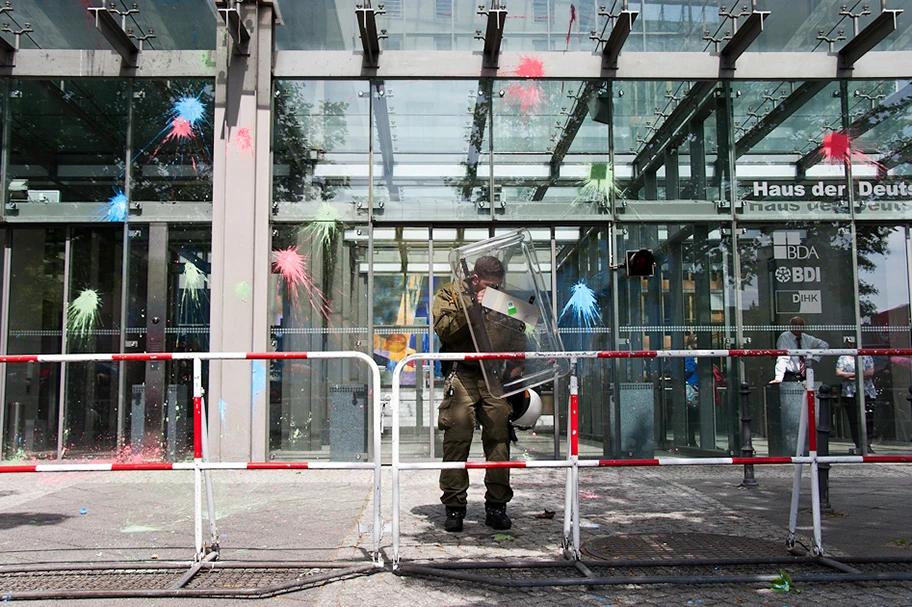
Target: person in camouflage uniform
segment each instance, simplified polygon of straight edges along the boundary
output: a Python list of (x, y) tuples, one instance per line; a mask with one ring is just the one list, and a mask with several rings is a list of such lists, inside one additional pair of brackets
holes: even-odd
[[(483, 449), (487, 461), (507, 461), (510, 457), (509, 447), (510, 437), (509, 417), (513, 408), (505, 398), (492, 396), (478, 361), (459, 361), (448, 370), (444, 384), (444, 398), (438, 410), (438, 427), (443, 433), (443, 462), (467, 461), (476, 424), (481, 424)], [(505, 268), (501, 261), (492, 256), (483, 256), (477, 260), (472, 274), (462, 283), (456, 282), (445, 285), (436, 292), (433, 308), (434, 328), (445, 352), (476, 352), (466, 313), (474, 305), (494, 352), (525, 352), (524, 324), (493, 311), (479, 308), (486, 288), (499, 288), (505, 278)], [(485, 524), (499, 530), (510, 529), (511, 522), (506, 512), (506, 505), (513, 497), (509, 468), (488, 468), (485, 475)], [(440, 474), (441, 501), (446, 509), (445, 529), (449, 532), (461, 532), (466, 511), (469, 476), (466, 469), (443, 469)], [(486, 370), (490, 373), (496, 366), (505, 381), (518, 376), (522, 373), (521, 361), (488, 361)]]

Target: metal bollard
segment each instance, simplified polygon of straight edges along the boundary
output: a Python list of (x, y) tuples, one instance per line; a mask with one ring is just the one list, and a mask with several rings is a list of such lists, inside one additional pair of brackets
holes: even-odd
[[(831, 408), (830, 403), (834, 397), (831, 393), (830, 387), (826, 384), (822, 384), (818, 390), (819, 416), (819, 422), (817, 426), (817, 446), (818, 456), (829, 456), (829, 441), (831, 418)], [(829, 501), (828, 474), (829, 476), (830, 463), (820, 463), (818, 467), (819, 473), (819, 486), (820, 510), (824, 513), (830, 513), (834, 511)]]
[[(739, 391), (741, 404), (742, 450), (742, 456), (747, 458), (754, 457), (754, 451), (752, 445), (752, 439), (750, 402), (749, 398), (752, 388), (745, 382), (740, 385)], [(744, 464), (744, 475), (740, 487), (753, 488), (758, 486), (758, 483), (754, 476), (754, 468), (753, 464)]]

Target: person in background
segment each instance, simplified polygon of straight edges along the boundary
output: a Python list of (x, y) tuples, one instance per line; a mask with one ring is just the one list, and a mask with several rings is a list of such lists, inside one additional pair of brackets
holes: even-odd
[[(829, 349), (829, 344), (823, 340), (815, 337), (804, 332), (805, 322), (801, 316), (795, 316), (790, 321), (790, 329), (782, 333), (777, 340), (777, 349)], [(806, 372), (803, 358), (796, 356), (779, 356), (776, 361), (775, 378), (768, 383), (775, 384), (783, 382), (803, 382), (806, 378)], [(819, 362), (819, 357), (814, 356), (814, 360)]]
[[(838, 358), (836, 365), (836, 375), (842, 379), (842, 386), (841, 399), (846, 408), (852, 440), (857, 450), (861, 447), (859, 431), (859, 419), (857, 402), (856, 357), (845, 355)], [(863, 386), (867, 409), (876, 397), (877, 393), (873, 380), (874, 370), (874, 361), (872, 356), (861, 356), (863, 368)], [(868, 451), (873, 452), (869, 444)]]
[[(685, 357), (685, 397), (687, 416), (687, 433), (689, 446), (697, 446), (696, 437), (696, 433), (699, 423), (699, 392), (698, 365), (696, 357)], [(691, 335), (687, 337), (687, 349), (693, 350), (697, 348), (697, 335)]]

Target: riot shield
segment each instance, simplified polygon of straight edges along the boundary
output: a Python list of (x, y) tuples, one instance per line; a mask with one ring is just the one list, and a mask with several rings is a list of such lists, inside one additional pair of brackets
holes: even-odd
[[(477, 352), (562, 352), (563, 348), (554, 320), (548, 289), (537, 260), (531, 236), (527, 230), (522, 229), (455, 249), (449, 254), (449, 262), (457, 283), (464, 289), (464, 297), (460, 298)], [(565, 359), (528, 358), (524, 360), (481, 360), (481, 367), (489, 390), (493, 396), (504, 397), (544, 384), (569, 373), (569, 361)], [(475, 264), (483, 257), (497, 258), (505, 271), (502, 280), (478, 282)]]

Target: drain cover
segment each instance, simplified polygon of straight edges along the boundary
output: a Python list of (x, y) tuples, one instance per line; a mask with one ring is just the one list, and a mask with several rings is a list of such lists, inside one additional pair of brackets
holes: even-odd
[(781, 556), (785, 553), (784, 542), (715, 534), (687, 533), (671, 534), (625, 535), (599, 537), (591, 539), (583, 544), (581, 551), (592, 558), (610, 561), (633, 560), (652, 560), (694, 558), (720, 558), (724, 559), (739, 558), (762, 558), (774, 556)]

